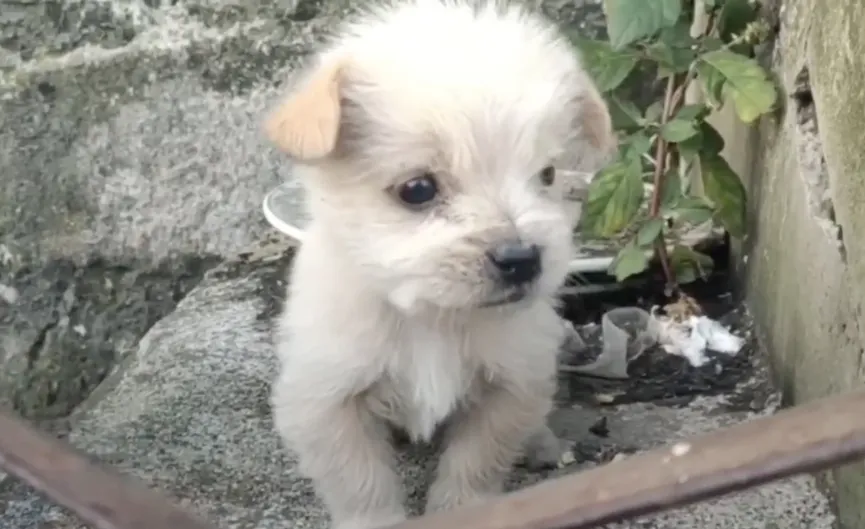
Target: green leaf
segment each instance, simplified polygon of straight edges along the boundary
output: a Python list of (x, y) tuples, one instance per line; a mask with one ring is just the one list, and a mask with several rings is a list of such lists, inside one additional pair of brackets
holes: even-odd
[(611, 265), (609, 270), (616, 278), (620, 282), (629, 277), (640, 273), (647, 269), (649, 265), (649, 259), (645, 252), (632, 244), (628, 244), (620, 250)]
[(689, 48), (678, 48), (666, 46), (661, 42), (656, 42), (647, 47), (646, 52), (649, 57), (665, 69), (665, 73), (682, 73), (688, 71), (692, 62), (696, 57), (696, 53)]
[(628, 226), (637, 214), (643, 200), (644, 190), (641, 179), (641, 166), (636, 160), (621, 160), (607, 166), (594, 178), (589, 186), (588, 194), (583, 213), (583, 228), (593, 235), (606, 238), (612, 237)]
[(725, 148), (725, 141), (720, 133), (715, 127), (706, 121), (700, 123), (700, 129), (702, 136), (702, 152), (707, 153), (719, 154)]
[(698, 119), (702, 119), (709, 113), (709, 109), (704, 104), (691, 104), (682, 106), (676, 114), (675, 119), (690, 121), (694, 121)]
[(702, 53), (705, 53), (715, 51), (724, 48), (725, 44), (721, 39), (714, 37), (704, 37), (699, 44), (699, 48)]
[(717, 16), (718, 20), (719, 35), (724, 41), (728, 42), (733, 39), (735, 35), (741, 35), (745, 30), (749, 23), (756, 20), (758, 14), (757, 5), (750, 0), (726, 0)]
[(678, 20), (682, 11), (682, 0), (604, 0), (604, 9), (607, 21), (607, 26), (610, 42), (613, 48), (618, 50), (641, 39), (654, 35), (663, 28), (673, 26)]
[(648, 123), (655, 123), (659, 121), (663, 110), (663, 102), (657, 101), (647, 107), (644, 116), (644, 121)]
[(710, 257), (685, 246), (678, 245), (673, 248), (669, 255), (671, 266), (676, 277), (677, 282), (684, 284), (692, 282), (699, 278), (706, 278), (710, 274), (714, 264)]
[(720, 108), (722, 104), (722, 98), (725, 78), (715, 69), (703, 62), (697, 63), (697, 79), (701, 84), (705, 96), (709, 106), (715, 109)]
[(678, 148), (681, 155), (687, 162), (693, 162), (702, 154), (718, 154), (724, 149), (725, 143), (719, 132), (708, 122), (702, 121), (699, 125), (699, 134), (678, 144)]
[(658, 63), (666, 72), (681, 73), (688, 71), (692, 63), (696, 58), (695, 40), (690, 36), (690, 22), (685, 19), (672, 26), (661, 30), (657, 40), (648, 45), (645, 50), (648, 57)]
[(665, 220), (659, 217), (655, 217), (647, 220), (640, 228), (636, 236), (636, 244), (641, 248), (650, 247), (661, 234), (665, 225)]
[(675, 143), (684, 141), (694, 136), (699, 132), (694, 122), (679, 119), (675, 119), (666, 123), (661, 127), (660, 132), (661, 135), (666, 141)]
[(644, 131), (640, 130), (630, 135), (623, 140), (620, 149), (620, 156), (622, 159), (635, 160), (642, 164), (642, 156), (648, 152), (652, 144), (652, 140)]
[(666, 173), (663, 180), (661, 199), (661, 213), (666, 216), (672, 212), (683, 198), (680, 176), (677, 169), (673, 168)]
[(746, 191), (740, 179), (721, 155), (707, 155), (700, 158), (701, 176), (706, 197), (712, 202), (717, 217), (732, 237), (740, 237), (745, 234)]
[(616, 130), (631, 131), (642, 128), (643, 122), (640, 111), (633, 102), (619, 99), (616, 96), (610, 95), (607, 100), (613, 126)]
[(583, 62), (588, 72), (601, 92), (607, 92), (615, 89), (624, 81), (638, 63), (639, 57), (632, 52), (613, 50), (608, 42), (582, 38), (573, 38), (572, 41), (582, 54)]
[(674, 214), (676, 220), (685, 223), (696, 226), (704, 223), (712, 219), (713, 214), (713, 210), (710, 205), (698, 197), (689, 196), (682, 199), (675, 209)]
[(713, 97), (717, 95), (719, 90), (724, 99), (731, 99), (739, 117), (744, 123), (751, 123), (760, 116), (772, 110), (777, 100), (777, 90), (764, 69), (753, 59), (725, 50), (719, 50), (702, 55), (698, 69), (698, 75), (705, 78), (704, 83), (711, 91)]

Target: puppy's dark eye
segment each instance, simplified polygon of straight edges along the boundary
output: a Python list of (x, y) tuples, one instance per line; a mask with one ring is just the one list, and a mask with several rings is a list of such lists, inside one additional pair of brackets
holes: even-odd
[(407, 205), (414, 207), (421, 206), (435, 199), (439, 191), (437, 182), (432, 174), (427, 173), (407, 181), (398, 188), (397, 193), (400, 200)]
[(555, 180), (555, 168), (552, 166), (547, 166), (540, 171), (539, 176), (541, 183), (545, 186), (549, 186), (553, 184)]

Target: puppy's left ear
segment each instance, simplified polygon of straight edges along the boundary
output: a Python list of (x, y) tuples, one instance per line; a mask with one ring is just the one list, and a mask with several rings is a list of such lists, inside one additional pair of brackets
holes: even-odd
[(340, 86), (343, 76), (343, 63), (336, 59), (319, 66), (309, 74), (304, 83), (275, 109), (265, 122), (264, 126), (266, 135), (281, 150), (298, 161), (311, 161), (326, 157), (335, 149), (340, 126), (341, 116)]

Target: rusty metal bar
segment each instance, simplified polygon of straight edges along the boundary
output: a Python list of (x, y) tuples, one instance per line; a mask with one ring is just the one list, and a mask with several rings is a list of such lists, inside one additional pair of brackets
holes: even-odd
[[(636, 455), (625, 460), (538, 484), (476, 506), (417, 518), (396, 525), (391, 529), (586, 529), (692, 503), (802, 473), (829, 468), (865, 456), (865, 390), (847, 395), (829, 398), (732, 427), (675, 445)], [(61, 442), (38, 433), (19, 420), (0, 414), (0, 465), (99, 529), (215, 529), (177, 508), (166, 499), (144, 487), (97, 466)]]
[(544, 482), (474, 507), (418, 518), (395, 525), (390, 529), (586, 529), (662, 511), (763, 484), (797, 474), (821, 470), (865, 457), (865, 390), (830, 398), (780, 412), (775, 415), (740, 424), (672, 446), (636, 455), (624, 460)]
[(93, 462), (61, 441), (38, 432), (19, 419), (0, 413), (0, 466), (56, 502), (77, 514), (81, 520), (98, 529), (217, 529), (176, 506), (166, 498), (136, 482)]

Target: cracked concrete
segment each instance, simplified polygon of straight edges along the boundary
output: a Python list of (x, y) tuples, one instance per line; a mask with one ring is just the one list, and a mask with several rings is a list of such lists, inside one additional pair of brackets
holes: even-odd
[(178, 2), (75, 0), (40, 2), (2, 0), (0, 10), (0, 182), (0, 283), (7, 294), (0, 303), (0, 401), (31, 418), (58, 419), (73, 409), (125, 357), (150, 326), (166, 314), (207, 268), (271, 231), (258, 209), (265, 191), (289, 177), (289, 166), (262, 140), (259, 122), (281, 84), (316, 39), (344, 14), (344, 5), (304, 0), (293, 6), (269, 2), (240, 3), (197, 1)]
[[(865, 36), (856, 29), (865, 16), (865, 5), (854, 0), (841, 0), (828, 10), (814, 0), (773, 0), (769, 6), (777, 8), (779, 33), (771, 58), (767, 57), (784, 92), (790, 97), (785, 108), (772, 118), (764, 119), (756, 134), (731, 157), (755, 162), (739, 172), (747, 177), (750, 201), (749, 234), (743, 250), (742, 275), (757, 329), (772, 356), (773, 366), (787, 401), (792, 404), (859, 388), (865, 381), (861, 367), (865, 341), (862, 304), (865, 297), (865, 177), (865, 155), (862, 123), (865, 118)], [(836, 497), (841, 527), (851, 529), (865, 528), (865, 464), (859, 462), (825, 474), (824, 481)], [(738, 126), (723, 131), (727, 137), (748, 137), (749, 132)]]
[(803, 67), (797, 75), (791, 93), (791, 97), (796, 115), (796, 144), (800, 173), (804, 181), (805, 194), (814, 220), (820, 225), (828, 238), (837, 242), (837, 248), (842, 260), (846, 260), (846, 254), (841, 227), (837, 224), (834, 203), (834, 195), (830, 186), (829, 175), (819, 131), (818, 117), (813, 98), (808, 67)]

